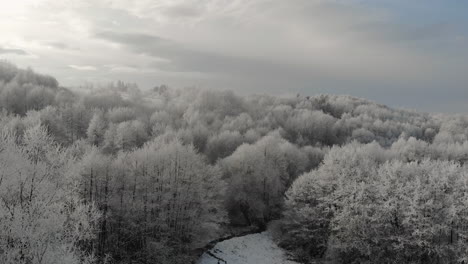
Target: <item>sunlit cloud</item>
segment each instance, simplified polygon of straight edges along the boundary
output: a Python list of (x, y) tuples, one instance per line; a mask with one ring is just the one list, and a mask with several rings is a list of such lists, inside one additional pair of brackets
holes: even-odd
[(86, 65), (68, 65), (70, 68), (81, 71), (95, 71), (98, 69), (94, 66)]

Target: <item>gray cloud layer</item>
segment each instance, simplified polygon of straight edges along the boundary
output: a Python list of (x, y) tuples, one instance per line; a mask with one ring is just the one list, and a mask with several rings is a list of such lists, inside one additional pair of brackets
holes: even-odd
[(242, 93), (262, 93), (287, 94), (342, 93), (366, 97), (395, 106), (414, 107), (425, 110), (440, 111), (468, 111), (468, 106), (463, 106), (462, 101), (468, 99), (466, 91), (468, 60), (465, 50), (468, 40), (464, 27), (449, 20), (410, 19), (404, 21), (388, 8), (370, 5), (368, 1), (312, 0), (285, 1), (277, 0), (139, 0), (83, 0), (70, 3), (57, 0), (37, 0), (41, 4), (19, 11), (15, 20), (0, 16), (0, 31), (5, 32), (3, 44), (19, 48), (0, 51), (7, 59), (9, 55), (26, 55), (25, 50), (36, 56), (16, 56), (13, 61), (22, 65), (29, 65), (57, 76), (62, 83), (70, 85), (86, 82), (106, 82), (112, 80), (136, 81), (144, 88), (164, 83), (174, 86), (197, 86), (232, 89)]
[(0, 54), (7, 54), (24, 55), (28, 55), (28, 53), (23, 50), (19, 49), (4, 48), (0, 47)]

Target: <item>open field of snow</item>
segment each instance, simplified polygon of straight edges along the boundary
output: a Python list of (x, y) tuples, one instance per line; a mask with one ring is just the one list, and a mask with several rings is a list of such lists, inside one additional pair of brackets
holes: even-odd
[(197, 263), (198, 264), (279, 264), (296, 264), (297, 262), (287, 260), (287, 257), (284, 251), (275, 244), (268, 232), (264, 232), (260, 233), (254, 234), (234, 238), (220, 242), (212, 249), (204, 253)]

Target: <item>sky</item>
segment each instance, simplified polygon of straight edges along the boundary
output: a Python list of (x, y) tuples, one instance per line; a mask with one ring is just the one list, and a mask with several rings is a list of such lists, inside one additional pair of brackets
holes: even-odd
[(344, 94), (367, 98), (387, 105), (432, 112), (468, 112), (468, 1), (462, 0), (144, 0), (0, 0), (0, 57), (22, 67), (31, 67), (38, 72), (53, 75), (64, 86), (75, 86), (92, 83), (101, 84), (119, 80), (136, 83), (143, 89), (165, 84), (171, 87), (196, 87), (233, 90), (240, 94), (264, 93), (278, 95)]

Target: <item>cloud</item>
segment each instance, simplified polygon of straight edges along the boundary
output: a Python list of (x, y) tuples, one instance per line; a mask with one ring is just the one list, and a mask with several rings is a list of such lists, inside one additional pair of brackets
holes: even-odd
[(137, 66), (127, 65), (114, 64), (110, 64), (108, 65), (104, 65), (104, 66), (109, 72), (132, 73), (136, 73), (145, 71), (145, 69)]
[(0, 47), (0, 54), (8, 54), (23, 55), (27, 55), (29, 54), (25, 51), (21, 49), (9, 48), (4, 48)]
[(456, 3), (430, 0), (423, 6), (400, 0), (299, 0), (295, 1), (271, 0), (82, 0), (78, 1), (42, 0), (33, 8), (22, 8), (21, 17), (9, 19), (0, 15), (0, 29), (3, 43), (9, 47), (18, 47), (45, 59), (33, 60), (31, 56), (15, 56), (15, 63), (45, 71), (70, 84), (81, 81), (98, 80), (104, 82), (123, 78), (127, 81), (136, 81), (144, 88), (160, 83), (166, 83), (172, 86), (197, 86), (230, 88), (239, 92), (294, 93), (343, 93), (366, 97), (392, 104), (422, 105), (422, 99), (416, 95), (425, 94), (434, 99), (443, 86), (448, 98), (460, 97), (460, 89), (465, 88), (468, 77), (464, 72), (468, 65), (468, 56), (465, 51), (468, 40), (468, 19)]
[[(106, 31), (95, 34), (99, 38), (121, 46), (125, 49), (135, 53), (149, 56), (154, 59), (147, 66), (160, 71), (169, 73), (180, 73), (179, 77), (182, 78), (181, 74), (190, 74), (195, 73), (209, 76), (213, 79), (223, 80), (229, 83), (236, 79), (238, 83), (248, 81), (259, 84), (256, 79), (264, 79), (262, 86), (270, 86), (271, 82), (278, 84), (284, 82), (277, 79), (287, 77), (285, 81), (290, 82), (291, 79), (302, 80), (308, 80), (315, 75), (317, 77), (329, 75), (318, 65), (310, 65), (306, 68), (300, 65), (283, 64), (281, 61), (269, 60), (265, 58), (258, 58), (211, 52), (207, 51), (191, 49), (178, 42), (154, 35), (139, 33), (124, 33), (118, 32)], [(126, 67), (113, 69), (127, 72), (131, 70)], [(276, 89), (273, 85), (271, 89)]]
[(202, 12), (199, 7), (200, 6), (194, 5), (191, 6), (180, 4), (177, 5), (168, 7), (165, 11), (169, 16), (180, 17), (186, 17), (184, 18), (191, 17), (199, 17), (202, 13)]
[(79, 50), (81, 49), (71, 46), (70, 45), (63, 42), (48, 41), (43, 43), (49, 47), (61, 50)]
[(76, 65), (72, 64), (67, 66), (71, 67), (70, 68), (81, 71), (95, 71), (99, 70), (94, 66), (88, 65)]
[(242, 64), (240, 59), (219, 54), (191, 49), (171, 40), (154, 35), (139, 33), (125, 33), (109, 31), (100, 32), (95, 35), (98, 38), (118, 44), (131, 51), (136, 53), (143, 54), (156, 58), (152, 65), (163, 70), (181, 72), (185, 71), (192, 72), (225, 72), (233, 69), (236, 64)]
[(98, 38), (104, 39), (122, 44), (134, 46), (132, 45), (143, 45), (147, 43), (151, 45), (164, 46), (172, 46), (173, 44), (172, 42), (163, 38), (153, 35), (144, 34), (140, 33), (124, 33), (109, 31), (103, 31), (94, 35)]

